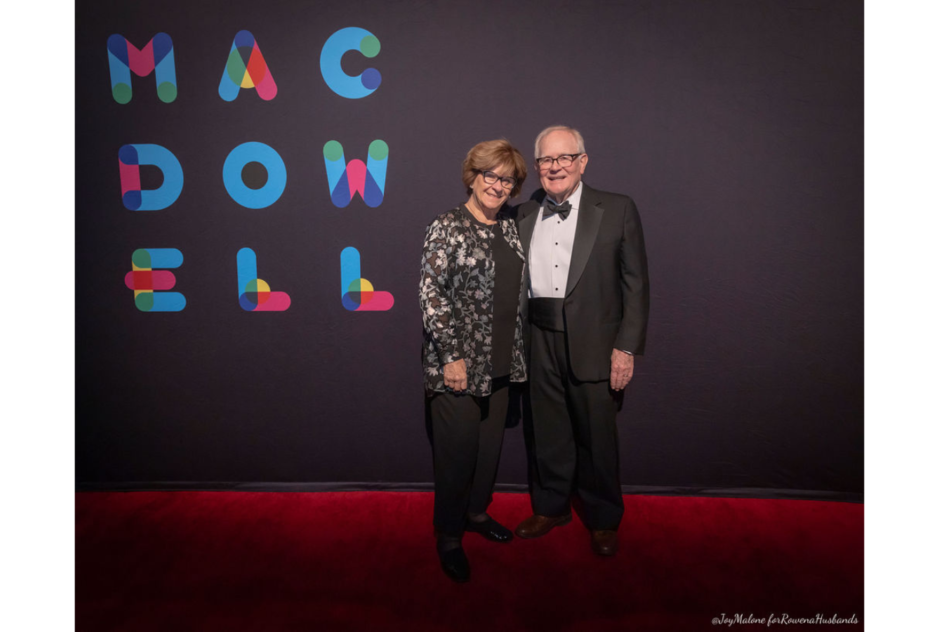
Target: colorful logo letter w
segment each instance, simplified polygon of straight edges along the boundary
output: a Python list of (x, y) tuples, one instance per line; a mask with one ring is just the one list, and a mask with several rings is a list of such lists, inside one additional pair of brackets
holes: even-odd
[(375, 291), (371, 283), (360, 276), (360, 253), (355, 247), (347, 247), (341, 253), (341, 270), (342, 302), (344, 307), (349, 311), (386, 311), (391, 309), (394, 304), (394, 297), (390, 292), (382, 291)]
[(139, 50), (124, 37), (116, 34), (110, 36), (107, 43), (112, 92), (115, 101), (122, 104), (128, 103), (132, 99), (131, 72), (140, 77), (144, 77), (155, 71), (158, 98), (165, 103), (173, 102), (177, 96), (177, 91), (174, 56), (172, 40), (166, 33), (158, 33), (148, 42), (144, 48)]
[(340, 208), (348, 206), (355, 193), (359, 193), (368, 207), (375, 208), (382, 203), (384, 196), (389, 148), (385, 142), (378, 139), (369, 144), (367, 165), (357, 158), (346, 164), (343, 146), (338, 141), (332, 140), (326, 143), (323, 150), (331, 198), (334, 205)]

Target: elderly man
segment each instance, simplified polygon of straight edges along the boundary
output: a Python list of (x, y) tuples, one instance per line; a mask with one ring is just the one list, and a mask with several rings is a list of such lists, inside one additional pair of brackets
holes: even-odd
[(623, 514), (616, 421), (618, 401), (634, 373), (634, 356), (643, 354), (649, 307), (647, 263), (640, 219), (635, 204), (628, 196), (594, 190), (581, 181), (588, 162), (582, 135), (573, 128), (555, 125), (540, 132), (535, 143), (535, 163), (542, 188), (516, 210), (519, 230), (529, 263), (530, 290), (528, 308), (531, 327), (529, 406), (526, 437), (529, 460), (531, 502), (535, 513), (517, 526), (516, 533), (521, 538), (537, 538), (571, 520), (570, 496), (576, 491), (583, 507), (584, 521), (591, 532), (592, 549), (599, 555), (614, 555), (617, 549), (617, 531)]

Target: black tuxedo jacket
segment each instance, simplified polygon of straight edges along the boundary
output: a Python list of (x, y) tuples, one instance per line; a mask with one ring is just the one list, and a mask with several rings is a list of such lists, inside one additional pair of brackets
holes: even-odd
[[(583, 187), (564, 300), (564, 313), (570, 366), (575, 378), (581, 381), (601, 381), (609, 379), (612, 349), (618, 349), (640, 355), (644, 352), (649, 308), (649, 286), (646, 255), (640, 218), (634, 202), (628, 196), (594, 190), (582, 182)], [(539, 209), (546, 192), (540, 189), (526, 202), (516, 208), (516, 217), (520, 235), (527, 257)]]

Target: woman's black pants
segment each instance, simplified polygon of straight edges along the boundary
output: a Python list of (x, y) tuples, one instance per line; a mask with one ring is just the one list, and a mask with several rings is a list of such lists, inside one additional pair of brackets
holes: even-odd
[(467, 514), (483, 514), (490, 504), (497, 471), (505, 426), (509, 397), (509, 376), (493, 380), (493, 391), (489, 397), (478, 397), (448, 393), (435, 393), (429, 401), (435, 486), (434, 509), (434, 524), (439, 534), (459, 536), (463, 533)]

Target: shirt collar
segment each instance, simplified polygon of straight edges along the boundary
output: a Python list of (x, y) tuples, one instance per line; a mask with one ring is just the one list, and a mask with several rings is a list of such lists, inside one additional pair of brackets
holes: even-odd
[[(578, 209), (580, 205), (580, 202), (583, 189), (583, 181), (580, 181), (577, 187), (567, 199), (571, 204), (572, 210)], [(542, 206), (544, 206), (547, 202), (553, 199), (546, 193)], [(563, 204), (567, 200), (563, 200), (559, 203)]]

